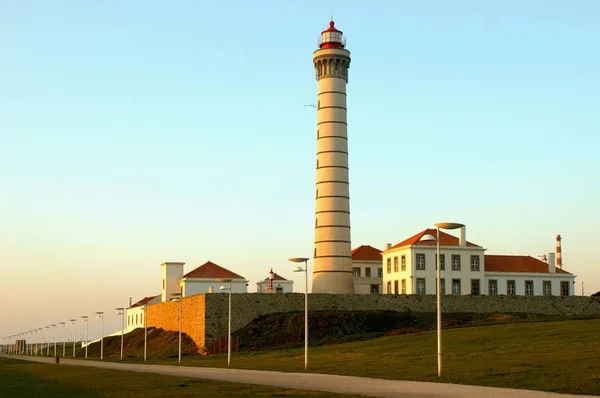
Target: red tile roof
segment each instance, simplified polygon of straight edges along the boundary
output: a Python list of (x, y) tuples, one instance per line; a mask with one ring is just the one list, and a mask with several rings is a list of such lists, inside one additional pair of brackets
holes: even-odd
[[(485, 271), (490, 272), (512, 272), (535, 273), (550, 273), (548, 270), (548, 264), (545, 262), (530, 256), (508, 255), (485, 255)], [(562, 269), (556, 268), (556, 273), (560, 274), (571, 275), (570, 273)]]
[(361, 261), (382, 261), (381, 249), (380, 250), (368, 245), (362, 245), (352, 250), (352, 260)]
[(132, 305), (130, 308), (141, 306), (158, 297), (158, 295), (156, 296), (152, 296), (146, 297)]
[[(426, 229), (399, 243), (393, 246), (392, 248), (397, 248), (415, 245), (432, 246), (436, 246), (436, 240), (426, 241), (419, 241), (424, 235), (429, 234), (436, 238), (437, 234), (436, 229)], [(459, 246), (459, 238), (444, 232), (440, 230), (440, 246)], [(481, 247), (473, 243), (467, 241), (465, 246), (474, 247)]]
[[(286, 281), (287, 279), (283, 277), (276, 273), (274, 273), (274, 277), (273, 280), (279, 280)], [(269, 280), (269, 279), (268, 277), (263, 280), (267, 281)]]
[(216, 279), (220, 278), (227, 279), (245, 279), (245, 278), (222, 267), (210, 261), (209, 261), (204, 264), (184, 275), (183, 278), (203, 278)]

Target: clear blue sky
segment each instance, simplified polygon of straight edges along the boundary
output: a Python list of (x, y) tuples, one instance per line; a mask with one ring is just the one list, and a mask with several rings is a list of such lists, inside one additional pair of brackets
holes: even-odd
[(0, 262), (1, 337), (102, 310), (107, 312), (107, 331), (115, 330), (120, 321), (111, 309), (160, 291), (160, 262), (185, 260), (187, 272), (209, 259), (250, 279), (250, 289), (272, 269), (286, 277), (296, 279), (296, 289), (303, 291), (303, 283), (286, 258), (312, 254), (314, 214), (315, 109), (302, 106), (317, 102), (312, 57), (320, 31), (327, 27), (331, 3), (337, 27), (344, 31), (352, 58), (348, 94), (353, 245), (396, 243), (436, 222), (449, 220), (467, 224), (467, 239), (488, 248), (487, 253), (538, 255), (554, 251), (556, 234), (562, 234), (564, 267), (577, 275), (577, 295), (584, 280), (586, 295), (600, 290), (600, 275), (595, 234), (599, 223), (600, 76), (599, 27), (600, 4), (596, 1), (329, 1), (63, 1), (5, 0), (0, 3)]

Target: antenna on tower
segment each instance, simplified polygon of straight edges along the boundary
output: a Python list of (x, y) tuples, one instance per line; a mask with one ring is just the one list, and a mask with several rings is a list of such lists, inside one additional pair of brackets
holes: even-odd
[(330, 14), (330, 21), (333, 21), (333, 8), (331, 4), (330, 9), (331, 9)]

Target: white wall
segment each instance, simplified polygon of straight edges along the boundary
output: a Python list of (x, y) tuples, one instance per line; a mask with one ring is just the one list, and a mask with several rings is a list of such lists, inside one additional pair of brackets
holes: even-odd
[(161, 264), (161, 298), (162, 302), (168, 301), (172, 298), (171, 294), (180, 292), (179, 280), (183, 277), (183, 267), (185, 263), (181, 262), (169, 262)]
[[(423, 246), (413, 245), (415, 246), (384, 251), (382, 260), (384, 273), (383, 290), (386, 294), (394, 294), (395, 281), (398, 281), (398, 294), (402, 294), (402, 279), (406, 280), (406, 294), (416, 294), (418, 279), (425, 279), (425, 294), (436, 294), (436, 246)], [(484, 248), (452, 246), (452, 247), (440, 247), (440, 253), (444, 256), (445, 266), (441, 273), (441, 278), (445, 283), (445, 294), (452, 294), (452, 280), (460, 280), (461, 290), (461, 295), (471, 294), (472, 280), (479, 280), (480, 290), (479, 294), (486, 294), (485, 275)], [(417, 269), (417, 254), (425, 254), (425, 270)], [(460, 255), (460, 270), (452, 270), (452, 255)], [(479, 256), (479, 271), (471, 271), (471, 256)], [(402, 272), (402, 254), (406, 259), (406, 271)], [(391, 259), (391, 274), (387, 273), (387, 258)], [(394, 257), (398, 257), (398, 272), (395, 271), (394, 262)], [(392, 292), (388, 292), (388, 282), (391, 282)]]
[[(353, 276), (354, 288), (356, 294), (370, 294), (372, 293), (371, 289), (372, 285), (377, 285), (378, 293), (383, 293), (383, 277), (378, 276), (379, 269), (381, 268), (381, 262), (377, 261), (362, 261), (352, 260), (353, 274), (354, 275), (354, 268), (360, 268), (360, 277), (357, 276)], [(366, 271), (368, 267), (370, 270), (370, 277), (366, 277)]]
[[(293, 293), (293, 285), (294, 281), (288, 280), (273, 280), (273, 289), (275, 293), (277, 287), (281, 287), (283, 289), (282, 293)], [(267, 280), (262, 280), (264, 281), (257, 282), (257, 293), (270, 293), (269, 288), (271, 283)]]
[(525, 281), (533, 281), (534, 295), (543, 295), (543, 281), (551, 281), (551, 292), (553, 296), (561, 296), (560, 282), (569, 282), (569, 295), (574, 295), (574, 288), (573, 284), (575, 276), (562, 274), (554, 274), (550, 273), (546, 274), (516, 273), (492, 272), (486, 273), (485, 294), (488, 294), (489, 280), (497, 280), (498, 294), (507, 295), (507, 280), (515, 280), (516, 295), (525, 295)]
[[(228, 291), (223, 291), (219, 290), (220, 286), (230, 287), (228, 282), (218, 282), (217, 279), (207, 278), (196, 278), (186, 279), (188, 278), (181, 280), (182, 292), (184, 297), (188, 297), (193, 295), (207, 293), (218, 293), (228, 293)], [(241, 279), (237, 280), (232, 280), (231, 285), (232, 289), (232, 293), (247, 293), (247, 285), (245, 279)]]

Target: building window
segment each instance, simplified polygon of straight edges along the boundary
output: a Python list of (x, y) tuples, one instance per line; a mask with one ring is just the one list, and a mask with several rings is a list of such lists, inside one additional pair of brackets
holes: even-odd
[(361, 271), (360, 267), (354, 267), (353, 270), (353, 276), (356, 277), (360, 277), (361, 275)]
[(366, 267), (365, 270), (365, 277), (371, 277), (371, 269), (370, 267)]
[(135, 323), (137, 326), (138, 322), (138, 314), (136, 314), (135, 319)]
[(425, 289), (425, 279), (423, 278), (417, 278), (416, 282), (417, 286), (417, 294), (425, 294), (426, 290)]
[(550, 296), (552, 295), (551, 286), (551, 281), (543, 281), (543, 295), (546, 296)]
[(456, 295), (460, 295), (461, 293), (461, 280), (459, 279), (452, 279), (452, 294)]
[(387, 292), (388, 294), (392, 294), (392, 288), (391, 281), (388, 281), (387, 284)]
[(377, 284), (372, 284), (370, 287), (370, 291), (372, 294), (379, 293), (379, 285)]
[(530, 296), (534, 295), (533, 294), (533, 281), (525, 281), (525, 295)]
[(140, 314), (140, 323), (143, 324), (143, 314)]
[[(445, 256), (444, 254), (440, 254), (440, 270), (445, 270)], [(437, 257), (437, 253), (435, 256), (435, 269), (437, 270), (438, 261)]]
[(387, 273), (390, 274), (391, 274), (391, 258), (387, 258)]
[(398, 258), (396, 255), (394, 258), (394, 272), (398, 272)]
[(403, 255), (401, 257), (401, 271), (404, 272), (406, 271), (406, 257), (407, 256)]
[(401, 283), (402, 290), (402, 294), (406, 294), (406, 279), (402, 279), (402, 285)]
[(491, 295), (497, 295), (498, 291), (497, 287), (497, 280), (489, 280), (488, 285), (488, 294)]
[(507, 283), (507, 295), (515, 295), (516, 293), (516, 285), (514, 280), (508, 280)]
[(379, 278), (383, 277), (383, 268), (379, 267), (378, 270), (378, 277), (381, 277)]
[(479, 271), (480, 269), (479, 256), (477, 255), (472, 255), (471, 258), (471, 271)]
[(452, 270), (460, 271), (461, 267), (460, 260), (460, 255), (452, 255)]
[(561, 285), (560, 283), (561, 289), (561, 296), (569, 296), (570, 294), (569, 282), (567, 281), (561, 281)]
[(127, 325), (130, 326), (130, 321), (131, 315), (128, 315), (127, 318)]
[(440, 280), (440, 292), (442, 295), (446, 294), (445, 284), (445, 280), (446, 279), (442, 278)]
[(394, 283), (394, 293), (397, 294), (398, 294), (398, 280), (395, 280)]
[(479, 295), (480, 293), (480, 281), (477, 279), (472, 279), (471, 282), (471, 294), (474, 295)]
[(416, 254), (416, 269), (419, 270), (425, 270), (425, 254)]
[(165, 279), (162, 280), (163, 284), (162, 282), (163, 287), (163, 291), (166, 287)]

